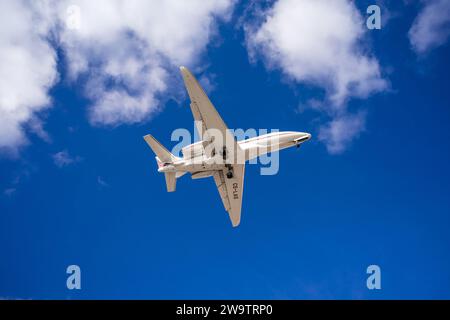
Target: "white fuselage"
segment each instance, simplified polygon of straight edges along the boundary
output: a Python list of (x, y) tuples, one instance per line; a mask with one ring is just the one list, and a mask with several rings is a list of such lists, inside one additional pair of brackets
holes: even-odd
[(238, 141), (223, 120), (192, 73), (186, 67), (179, 67), (191, 102), (190, 107), (194, 120), (195, 126), (201, 140), (182, 148), (182, 157), (178, 157), (168, 150), (150, 134), (146, 134), (143, 138), (155, 154), (159, 172), (164, 173), (167, 191), (173, 193), (176, 189), (177, 179), (187, 173), (191, 174), (192, 179), (212, 177), (223, 204), (224, 209), (228, 212), (233, 227), (237, 227), (240, 223), (244, 185), (245, 167), (246, 162), (263, 155), (278, 156), (277, 151), (290, 147), (300, 145), (311, 138), (310, 133), (289, 131), (283, 132), (276, 132)]
[[(160, 172), (189, 172), (193, 174), (192, 178), (198, 178), (209, 177), (214, 170), (222, 170), (228, 165), (234, 162), (224, 161), (221, 153), (214, 153), (212, 154), (205, 149), (203, 140), (187, 146), (182, 149), (183, 156), (172, 163), (162, 164), (158, 170)], [(287, 131), (285, 132), (279, 132), (271, 133), (244, 140), (238, 141), (238, 145), (241, 153), (240, 161), (245, 162), (270, 152), (274, 152), (294, 146), (298, 146), (312, 137), (309, 133)], [(234, 161), (238, 161), (236, 158)]]

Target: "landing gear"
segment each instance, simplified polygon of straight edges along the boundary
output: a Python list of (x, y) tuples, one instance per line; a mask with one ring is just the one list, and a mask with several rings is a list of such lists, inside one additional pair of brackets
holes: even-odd
[(226, 175), (228, 179), (232, 179), (234, 177), (233, 170), (232, 166), (229, 164), (226, 165), (226, 166), (228, 170), (226, 174)]
[(227, 157), (227, 150), (225, 146), (223, 146), (222, 153), (221, 152), (223, 160), (226, 161)]

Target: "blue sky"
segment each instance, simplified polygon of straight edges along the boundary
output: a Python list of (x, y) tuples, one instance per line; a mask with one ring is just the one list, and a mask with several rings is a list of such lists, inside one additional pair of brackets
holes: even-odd
[[(124, 6), (118, 2), (75, 1), (81, 17), (81, 26), (66, 24), (74, 9), (67, 11), (69, 3), (48, 1), (40, 7), (15, 1), (3, 1), (1, 13), (7, 12), (5, 32), (1, 34), (0, 134), (0, 297), (44, 299), (142, 298), (383, 299), (413, 299), (450, 298), (450, 168), (450, 152), (449, 31), (450, 7), (446, 1), (384, 1), (376, 3), (381, 7), (382, 30), (368, 30), (365, 25), (367, 2), (336, 1), (335, 8), (322, 1), (281, 1), (252, 4), (222, 0), (196, 11), (202, 0), (184, 8), (180, 1), (168, 1), (158, 10), (152, 2)], [(150, 132), (169, 148), (177, 144), (169, 139), (174, 128), (195, 130), (178, 66), (187, 65), (205, 85), (213, 102), (230, 128), (261, 128), (310, 132), (314, 137), (299, 149), (288, 149), (280, 153), (280, 171), (274, 176), (262, 176), (257, 164), (246, 167), (242, 220), (239, 228), (232, 228), (211, 178), (193, 181), (187, 175), (179, 180), (176, 193), (166, 193), (163, 176), (158, 174), (154, 156), (141, 137)], [(74, 264), (81, 266), (81, 291), (66, 289), (66, 266)], [(380, 265), (382, 290), (368, 290), (366, 268), (372, 264)]]

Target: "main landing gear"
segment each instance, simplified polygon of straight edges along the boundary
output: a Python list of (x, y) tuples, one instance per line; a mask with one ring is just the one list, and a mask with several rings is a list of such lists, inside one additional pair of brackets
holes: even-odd
[[(231, 164), (227, 164), (225, 165), (228, 170), (226, 174), (226, 175), (228, 179), (232, 179), (234, 176), (233, 172), (233, 168), (232, 168)], [(225, 146), (224, 145), (221, 153), (224, 161), (225, 162), (227, 158), (227, 150)]]
[(226, 175), (228, 179), (232, 179), (234, 177), (233, 170), (232, 166), (229, 164), (226, 165), (226, 166), (228, 170), (226, 174)]

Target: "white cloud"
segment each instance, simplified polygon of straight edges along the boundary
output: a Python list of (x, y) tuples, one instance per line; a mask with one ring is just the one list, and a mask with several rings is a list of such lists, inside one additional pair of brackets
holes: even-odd
[[(177, 72), (177, 66), (183, 64), (193, 67), (198, 66), (203, 53), (214, 35), (218, 18), (225, 20), (230, 16), (234, 0), (205, 1), (201, 0), (180, 1), (176, 0), (159, 1), (123, 0), (62, 0), (44, 0), (37, 2), (6, 0), (0, 2), (0, 18), (2, 25), (0, 32), (0, 149), (15, 149), (26, 142), (24, 127), (41, 110), (51, 104), (47, 91), (57, 82), (56, 51), (47, 40), (50, 36), (62, 49), (67, 61), (71, 80), (85, 82), (85, 94), (90, 99), (89, 118), (92, 124), (107, 125), (117, 125), (123, 123), (134, 123), (146, 120), (161, 107), (162, 97), (175, 92), (171, 72)], [(35, 122), (31, 125), (41, 137), (47, 137), (41, 126)]]
[(109, 187), (109, 185), (102, 177), (98, 176), (97, 179), (97, 183), (100, 185), (98, 186), (105, 187)]
[(409, 36), (410, 42), (414, 50), (419, 54), (423, 54), (432, 49), (444, 44), (447, 40), (450, 34), (450, 1), (446, 0), (430, 0), (424, 3), (424, 7), (415, 20), (409, 32)]
[(82, 161), (81, 157), (77, 156), (71, 156), (67, 150), (63, 150), (52, 155), (53, 160), (56, 166), (60, 168), (63, 167)]
[(9, 188), (5, 189), (3, 193), (4, 193), (4, 195), (8, 197), (12, 197), (15, 193), (16, 192), (16, 188)]
[(337, 117), (324, 126), (321, 127), (319, 134), (319, 140), (324, 141), (326, 144), (328, 152), (332, 154), (338, 154), (343, 152), (346, 148), (365, 128), (365, 120), (366, 116), (365, 112), (360, 112), (354, 115), (352, 114), (346, 114), (346, 115)]
[(56, 67), (56, 53), (45, 38), (49, 35), (49, 25), (42, 20), (36, 12), (35, 2), (29, 2), (26, 6), (20, 1), (0, 1), (0, 20), (2, 24), (0, 31), (0, 151), (16, 153), (18, 148), (28, 142), (22, 127), (33, 118), (33, 126), (39, 129), (38, 119), (34, 115), (50, 105), (50, 99), (48, 91), (58, 78)]
[[(205, 1), (201, 0), (181, 1), (177, 0), (159, 1), (145, 1), (137, 0), (117, 1), (105, 0), (99, 1), (79, 0), (69, 2), (79, 7), (80, 19), (79, 28), (75, 30), (66, 28), (61, 34), (61, 42), (69, 59), (69, 65), (73, 78), (86, 74), (90, 79), (86, 92), (93, 102), (89, 112), (91, 123), (111, 125), (140, 122), (159, 109), (161, 95), (167, 92), (171, 73), (177, 70), (176, 66), (184, 64), (191, 66), (197, 63), (214, 33), (217, 18), (226, 19), (231, 12), (233, 0)], [(62, 7), (67, 7), (68, 2)]]
[[(352, 139), (333, 135), (330, 130), (339, 123), (344, 124), (342, 119), (346, 119), (347, 108), (346, 103), (350, 97), (367, 97), (371, 94), (386, 89), (387, 83), (382, 77), (378, 61), (367, 53), (362, 44), (362, 38), (364, 34), (365, 22), (353, 3), (346, 0), (278, 0), (270, 9), (259, 14), (256, 22), (252, 21), (245, 26), (246, 34), (246, 41), (251, 59), (261, 58), (264, 62), (268, 69), (279, 69), (293, 82), (310, 84), (324, 89), (326, 93), (326, 101), (320, 104), (320, 108), (316, 108), (336, 120), (323, 129), (326, 133), (328, 128), (329, 134), (322, 134), (324, 140), (333, 145), (329, 150), (340, 150)], [(358, 135), (358, 131), (353, 128), (350, 132), (354, 135)], [(354, 127), (361, 130), (364, 126)]]

